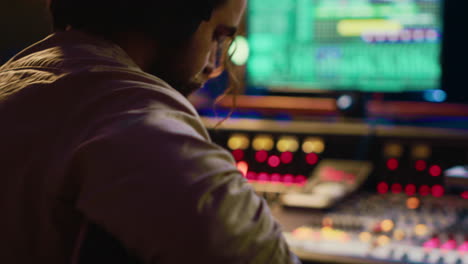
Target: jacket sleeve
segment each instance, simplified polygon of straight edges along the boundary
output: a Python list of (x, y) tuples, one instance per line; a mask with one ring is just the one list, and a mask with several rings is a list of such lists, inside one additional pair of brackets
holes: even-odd
[(202, 126), (198, 117), (175, 111), (156, 111), (152, 114), (134, 117), (124, 122), (116, 122), (117, 125), (108, 126), (76, 149), (74, 157), (74, 168), (78, 172), (80, 189), (77, 202), (78, 209), (90, 220), (112, 235), (144, 263), (269, 263), (301, 263), (289, 250), (278, 224), (271, 215), (267, 203), (257, 195), (235, 167), (233, 159), (227, 151), (212, 143), (199, 132)]

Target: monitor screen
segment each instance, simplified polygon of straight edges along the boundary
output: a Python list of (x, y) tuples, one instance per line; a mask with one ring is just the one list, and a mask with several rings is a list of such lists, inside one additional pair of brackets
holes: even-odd
[(368, 92), (397, 92), (420, 91), (440, 88), (441, 70), (441, 61), (443, 0), (261, 0), (250, 0), (247, 13), (247, 25), (250, 56), (247, 65), (247, 83), (250, 87), (289, 92), (293, 91), (303, 92), (321, 90), (348, 90)]

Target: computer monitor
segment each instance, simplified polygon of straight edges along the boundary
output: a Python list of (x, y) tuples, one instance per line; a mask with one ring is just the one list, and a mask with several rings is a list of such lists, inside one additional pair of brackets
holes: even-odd
[(443, 28), (443, 0), (261, 0), (249, 0), (247, 12), (247, 39), (249, 46), (249, 57), (246, 69), (246, 78), (247, 90), (259, 89), (271, 92), (302, 93), (321, 91), (347, 91), (395, 93), (410, 92), (440, 89), (442, 72), (441, 59)]

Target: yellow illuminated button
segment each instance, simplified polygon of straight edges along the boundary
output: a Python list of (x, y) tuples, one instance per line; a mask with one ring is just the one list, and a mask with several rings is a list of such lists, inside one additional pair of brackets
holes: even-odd
[(422, 224), (419, 224), (415, 226), (414, 231), (417, 236), (425, 236), (428, 232), (429, 231), (426, 225)]
[(269, 151), (273, 149), (274, 145), (273, 137), (269, 135), (259, 135), (255, 137), (253, 141), (253, 146), (254, 150), (258, 151), (263, 150)]
[(315, 138), (309, 137), (311, 138), (306, 138), (303, 143), (302, 148), (303, 152), (308, 154), (311, 153), (315, 153), (320, 154), (324, 152), (325, 148), (325, 144), (322, 138)]
[(367, 243), (369, 243), (371, 241), (372, 237), (372, 235), (368, 232), (363, 232), (359, 234), (359, 238), (362, 242)]
[(377, 243), (379, 246), (383, 246), (388, 244), (388, 242), (389, 244), (391, 240), (388, 236), (384, 235), (382, 235), (377, 238)]
[(407, 199), (406, 204), (408, 209), (412, 209), (413, 210), (419, 208), (420, 204), (420, 200), (416, 197), (411, 197)]
[(431, 155), (431, 148), (427, 145), (422, 144), (420, 145), (413, 146), (411, 153), (412, 157), (415, 159), (423, 159), (421, 160), (428, 159)]
[(394, 231), (393, 235), (394, 239), (400, 241), (404, 239), (405, 237), (405, 232), (402, 230), (397, 229), (397, 230)]
[(229, 138), (228, 142), (228, 146), (231, 150), (235, 150), (240, 149), (244, 150), (249, 148), (250, 141), (248, 136), (244, 134), (234, 134)]
[(387, 157), (401, 157), (403, 153), (403, 148), (401, 144), (395, 143), (388, 143), (384, 148), (384, 155)]
[(390, 232), (394, 227), (394, 224), (392, 220), (387, 219), (387, 220), (382, 221), (381, 225), (382, 231), (386, 232)]
[(277, 143), (277, 147), (278, 151), (283, 152), (295, 152), (298, 150), (299, 146), (299, 145), (298, 141), (296, 137), (288, 136), (283, 136), (285, 137), (281, 137)]
[(334, 240), (335, 236), (335, 232), (333, 228), (329, 227), (324, 227), (322, 228), (321, 229), (321, 236), (326, 240)]

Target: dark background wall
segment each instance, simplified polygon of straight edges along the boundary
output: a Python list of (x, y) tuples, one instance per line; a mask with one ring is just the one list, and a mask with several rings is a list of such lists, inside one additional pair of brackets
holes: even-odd
[(467, 41), (468, 37), (467, 21), (468, 7), (467, 1), (446, 0), (445, 4), (444, 35), (444, 45), (442, 65), (444, 69), (442, 79), (442, 85), (447, 92), (449, 101), (468, 103), (468, 47)]
[(47, 10), (46, 0), (0, 0), (0, 63), (5, 61), (17, 52), (46, 36), (51, 32), (50, 19)]

